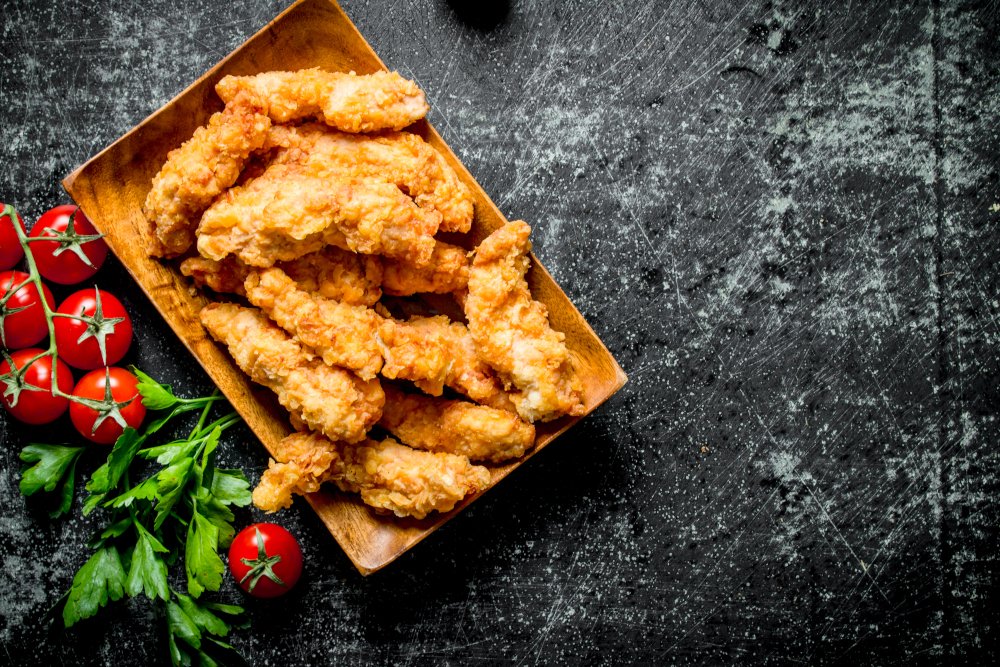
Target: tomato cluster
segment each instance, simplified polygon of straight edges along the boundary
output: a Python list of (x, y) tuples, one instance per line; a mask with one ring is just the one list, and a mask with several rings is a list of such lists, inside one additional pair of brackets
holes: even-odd
[[(80, 209), (72, 204), (55, 207), (42, 215), (28, 234), (19, 215), (8, 213), (12, 210), (0, 203), (0, 340), (4, 349), (0, 372), (4, 408), (17, 420), (31, 424), (49, 424), (69, 409), (71, 421), (82, 436), (94, 442), (110, 444), (121, 434), (125, 426), (138, 427), (145, 415), (134, 374), (114, 365), (127, 354), (133, 335), (131, 319), (120, 301), (111, 293), (93, 286), (71, 293), (56, 307), (53, 292), (41, 279), (60, 285), (74, 285), (93, 277), (105, 261), (108, 247)], [(75, 385), (70, 367), (87, 372)], [(48, 351), (36, 346), (52, 334)], [(24, 259), (30, 274), (13, 268)], [(28, 257), (20, 240), (26, 234)]]

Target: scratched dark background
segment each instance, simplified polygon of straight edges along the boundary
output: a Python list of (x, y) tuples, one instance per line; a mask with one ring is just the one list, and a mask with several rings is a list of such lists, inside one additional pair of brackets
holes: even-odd
[[(278, 516), (304, 543), (308, 573), (290, 599), (249, 606), (254, 626), (231, 639), (250, 664), (611, 663), (996, 664), (998, 623), (998, 435), (1000, 207), (1000, 5), (996, 2), (539, 1), (514, 3), (351, 0), (343, 5), (386, 63), (418, 81), (432, 101), (431, 120), (506, 214), (532, 222), (537, 253), (619, 359), (631, 382), (611, 401), (458, 518), (383, 572), (364, 580), (302, 503)], [(63, 176), (160, 106), (283, 9), (287, 1), (93, 0), (62, 2), (4, 0), (0, 52), (0, 199), (17, 204), (28, 221), (67, 198), (58, 183)], [(15, 664), (150, 664), (167, 655), (162, 618), (145, 600), (118, 605), (70, 633), (48, 627), (41, 617), (67, 588), (95, 524), (78, 519), (56, 522), (19, 496), (17, 450), (41, 432), (21, 428), (0, 420), (0, 660)], [(126, 299), (140, 333), (131, 360), (191, 394), (209, 391), (210, 384), (119, 266), (111, 260), (98, 279)], [(228, 439), (221, 459), (258, 478), (265, 453), (245, 431)], [(227, 581), (224, 599), (243, 598)]]

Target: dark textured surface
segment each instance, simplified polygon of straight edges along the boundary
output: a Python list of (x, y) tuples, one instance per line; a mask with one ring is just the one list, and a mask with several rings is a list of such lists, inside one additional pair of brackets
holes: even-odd
[[(999, 236), (1000, 6), (995, 2), (515, 2), (477, 11), (470, 0), (344, 3), (346, 9), (386, 63), (420, 82), (432, 102), (431, 120), (506, 214), (532, 222), (537, 253), (619, 359), (632, 381), (614, 399), (454, 521), (383, 572), (363, 580), (302, 503), (278, 517), (303, 540), (308, 572), (289, 600), (251, 606), (254, 626), (231, 640), (251, 664), (572, 663), (895, 663), (996, 663), (998, 502)], [(79, 0), (60, 3), (5, 1), (2, 9), (0, 199), (17, 204), (28, 220), (65, 199), (57, 181), (166, 101), (284, 8), (285, 2)], [(39, 618), (67, 587), (93, 524), (77, 519), (55, 523), (17, 494), (17, 449), (38, 434), (2, 418), (0, 425), (0, 660), (18, 664), (146, 664), (166, 655), (162, 620), (145, 601), (122, 605), (72, 632), (48, 631)], [(119, 267), (111, 261), (98, 278), (128, 301), (140, 335), (130, 359), (190, 393), (208, 391), (208, 381)], [(266, 457), (244, 432), (227, 440), (221, 458), (257, 479)], [(241, 599), (227, 582), (225, 598)]]

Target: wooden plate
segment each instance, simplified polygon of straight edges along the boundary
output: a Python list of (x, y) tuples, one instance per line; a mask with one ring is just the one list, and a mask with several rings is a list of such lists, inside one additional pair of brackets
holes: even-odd
[[(333, 0), (300, 0), (167, 104), (63, 180), (63, 186), (103, 234), (111, 248), (177, 334), (269, 451), (290, 431), (286, 414), (270, 391), (250, 383), (223, 348), (212, 342), (198, 321), (198, 312), (207, 301), (193, 290), (172, 264), (151, 259), (146, 253), (149, 230), (140, 209), (154, 176), (170, 151), (192, 136), (194, 130), (224, 106), (214, 93), (214, 84), (226, 74), (246, 75), (269, 70), (290, 70), (319, 66), (327, 70), (366, 73), (387, 69), (346, 15)], [(417, 521), (376, 515), (355, 496), (331, 490), (309, 495), (307, 499), (362, 575), (372, 573), (394, 560), (473, 501), (471, 496), (451, 512)], [(564, 332), (585, 386), (585, 406), (589, 414), (625, 383), (626, 375), (588, 324), (534, 256), (528, 280), (535, 297), (548, 307), (553, 328)], [(507, 221), (429, 123), (422, 121), (410, 127), (443, 153), (474, 193), (476, 210), (470, 241), (476, 243)], [(539, 424), (536, 450), (516, 462), (492, 468), (492, 486), (583, 417)]]

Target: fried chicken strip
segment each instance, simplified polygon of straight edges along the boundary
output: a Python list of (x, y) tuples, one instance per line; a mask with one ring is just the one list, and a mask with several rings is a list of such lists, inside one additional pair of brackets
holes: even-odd
[(407, 296), (419, 293), (454, 293), (464, 290), (468, 284), (469, 267), (468, 252), (461, 247), (438, 241), (435, 244), (430, 262), (423, 266), (417, 266), (405, 260), (387, 259), (383, 261), (382, 288), (386, 294), (394, 296)]
[[(371, 306), (377, 303), (382, 294), (381, 287), (382, 266), (378, 256), (360, 255), (331, 246), (291, 261), (276, 264), (295, 281), (299, 289), (348, 304)], [(180, 266), (181, 274), (192, 278), (197, 287), (208, 287), (219, 293), (231, 293), (245, 296), (244, 283), (248, 274), (256, 270), (234, 256), (228, 256), (219, 262), (198, 256), (185, 259)]]
[(487, 461), (497, 463), (521, 456), (534, 445), (535, 427), (519, 419), (516, 414), (458, 400), (450, 400), (415, 394), (406, 394), (393, 387), (385, 385), (386, 401), (379, 424), (388, 430), (402, 442), (417, 449), (463, 455), (474, 461)]
[(514, 410), (495, 372), (478, 357), (473, 340), (468, 330), (462, 323), (450, 321), (446, 316), (415, 316), (404, 322), (386, 317), (379, 329), (379, 333), (384, 361), (382, 375), (391, 379), (405, 379), (413, 382), (424, 391), (435, 396), (440, 395), (446, 385), (468, 396), (474, 400), (501, 409)]
[(244, 186), (231, 188), (205, 212), (198, 228), (198, 251), (202, 256), (218, 261), (233, 253), (250, 266), (268, 267), (281, 260), (293, 260), (332, 244), (358, 253), (386, 255), (424, 266), (432, 259), (440, 214), (422, 209), (393, 184), (371, 181), (353, 181), (321, 177), (302, 165), (275, 164)]
[(180, 264), (180, 270), (183, 276), (191, 277), (197, 287), (207, 287), (218, 293), (229, 293), (245, 296), (244, 282), (251, 269), (236, 258), (231, 256), (219, 261), (211, 260), (199, 256), (186, 259)]
[(347, 304), (373, 306), (382, 296), (381, 286), (383, 270), (380, 258), (375, 256), (358, 254), (332, 246), (329, 246), (320, 251), (306, 255), (294, 260), (278, 263), (279, 267), (298, 284), (299, 289)]
[(318, 491), (330, 470), (339, 459), (336, 446), (326, 438), (316, 437), (307, 437), (303, 432), (286, 437), (279, 442), (273, 454), (275, 458), (269, 460), (269, 465), (252, 495), (255, 506), (267, 512), (272, 512), (289, 507), (292, 503), (292, 494), (302, 495)]
[(424, 117), (429, 109), (424, 94), (415, 83), (394, 72), (377, 72), (365, 75), (329, 72), (317, 68), (294, 71), (272, 71), (250, 76), (226, 76), (216, 84), (216, 92), (227, 103), (242, 92), (254, 95), (265, 104), (266, 112), (274, 122), (281, 123), (313, 117), (346, 132), (369, 132), (387, 129), (399, 130)]
[(278, 268), (272, 268), (257, 272), (250, 272), (244, 285), (248, 301), (261, 309), (283, 329), (301, 343), (316, 351), (327, 364), (349, 369), (365, 380), (373, 379), (382, 367), (383, 362), (376, 336), (382, 319), (368, 307), (342, 303), (316, 295), (298, 288), (294, 280)]
[(258, 310), (227, 303), (213, 303), (203, 308), (200, 314), (201, 321), (213, 338), (226, 345), (238, 366), (254, 381), (269, 388), (277, 394), (279, 402), (297, 419), (329, 437), (354, 442), (364, 439), (366, 432), (379, 418), (384, 402), (384, 395), (378, 380), (363, 381), (351, 372), (330, 366), (309, 354)]
[(169, 153), (166, 162), (154, 178), (142, 210), (150, 224), (151, 238), (148, 250), (151, 256), (172, 257), (184, 253), (194, 241), (193, 228), (197, 222), (198, 215), (210, 205), (213, 199), (236, 181), (250, 154), (264, 144), (270, 124), (263, 107), (251, 95), (241, 94), (232, 97), (224, 110), (211, 116), (207, 125), (197, 129), (191, 139)]
[(355, 179), (371, 179), (393, 183), (415, 200), (420, 207), (439, 212), (442, 217), (440, 231), (469, 232), (473, 215), (473, 201), (469, 190), (441, 154), (418, 135), (406, 132), (391, 132), (374, 135), (360, 135), (334, 131), (319, 123), (296, 127), (280, 125), (271, 127), (263, 150), (275, 149), (274, 162), (308, 164), (312, 169), (323, 170), (335, 177)]
[(497, 230), (483, 241), (477, 250), (470, 272), (465, 308), (469, 329), (477, 346), (479, 356), (497, 370), (503, 380), (516, 388), (512, 398), (520, 417), (530, 422), (551, 420), (561, 416), (583, 414), (582, 384), (576, 374), (562, 333), (550, 328), (546, 307), (533, 299), (524, 276), (529, 267), (530, 227), (522, 221), (514, 221)]
[[(285, 438), (278, 453), (279, 463), (272, 461), (253, 494), (255, 504), (266, 512), (290, 505), (292, 493), (311, 492), (323, 481), (332, 481), (343, 491), (360, 493), (363, 502), (378, 509), (390, 511), (400, 517), (409, 516), (421, 519), (433, 511), (447, 512), (467, 495), (484, 490), (490, 482), (490, 473), (486, 468), (472, 464), (463, 456), (414, 450), (398, 443), (390, 438), (380, 442), (369, 440), (356, 446), (332, 441), (316, 433), (296, 433)], [(332, 461), (325, 472), (317, 474), (317, 470), (327, 460)], [(280, 462), (281, 456), (289, 456), (288, 462)]]

